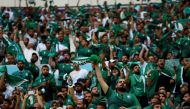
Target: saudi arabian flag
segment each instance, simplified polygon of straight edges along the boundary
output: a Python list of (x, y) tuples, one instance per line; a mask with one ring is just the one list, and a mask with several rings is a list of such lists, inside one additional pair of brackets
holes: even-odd
[(78, 66), (82, 69), (85, 69), (90, 72), (91, 71), (93, 70), (92, 65), (91, 61), (90, 63), (90, 58), (88, 57), (76, 57), (78, 58), (75, 58), (71, 61), (74, 63), (76, 63), (80, 65)]
[(5, 65), (1, 66), (0, 67), (0, 78), (4, 72), (5, 74), (6, 72), (6, 81), (10, 86), (15, 87), (19, 87), (24, 83), (28, 81), (28, 80), (21, 78), (18, 76), (11, 75), (14, 74), (12, 73), (18, 71), (18, 69), (16, 65), (9, 65), (3, 66)]

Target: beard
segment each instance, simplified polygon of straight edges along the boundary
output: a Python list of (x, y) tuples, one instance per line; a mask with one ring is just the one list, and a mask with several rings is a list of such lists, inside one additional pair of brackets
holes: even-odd
[(31, 59), (31, 63), (36, 63), (38, 61), (35, 59)]
[(93, 93), (94, 98), (95, 97), (99, 97), (101, 95), (98, 93)]
[(82, 90), (74, 90), (78, 93), (82, 93)]
[(124, 92), (126, 91), (126, 88), (123, 86), (116, 88), (117, 91)]
[(140, 75), (140, 71), (136, 71), (138, 72), (135, 72), (135, 74)]
[(128, 60), (127, 60), (122, 63), (126, 65), (127, 63), (128, 65)]
[(65, 62), (67, 63), (70, 62), (70, 59), (65, 58), (64, 61)]
[(18, 68), (21, 72), (24, 68), (25, 67), (18, 67)]

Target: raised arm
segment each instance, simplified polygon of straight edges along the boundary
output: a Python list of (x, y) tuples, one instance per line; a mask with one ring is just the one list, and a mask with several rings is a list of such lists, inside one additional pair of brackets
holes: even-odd
[(19, 43), (22, 50), (24, 50), (26, 47), (23, 40), (22, 32), (20, 30), (19, 32)]
[(98, 64), (94, 64), (95, 68), (96, 74), (98, 81), (99, 82), (104, 93), (106, 94), (109, 88), (109, 87), (106, 83), (103, 78), (99, 67)]
[(0, 93), (3, 93), (5, 91), (6, 87), (6, 72), (4, 72), (0, 79)]
[(78, 99), (75, 95), (74, 92), (74, 88), (73, 87), (69, 87), (68, 90), (68, 94), (71, 95), (72, 98), (75, 103), (79, 102), (78, 101)]
[(20, 109), (21, 98), (20, 95), (16, 95), (16, 101), (14, 109)]
[(150, 77), (151, 75), (152, 70), (150, 69), (147, 73), (147, 83), (146, 83), (149, 88), (152, 84), (152, 81)]
[(139, 55), (139, 58), (143, 58), (145, 49), (144, 50), (144, 46), (142, 44), (142, 48)]
[(25, 109), (26, 105), (26, 101), (29, 95), (27, 93), (24, 97), (23, 102), (22, 100), (22, 105), (21, 109)]
[(44, 100), (43, 98), (38, 90), (36, 90), (36, 94), (35, 95), (37, 99), (37, 102), (41, 105), (39, 106), (44, 107), (44, 103), (45, 105)]

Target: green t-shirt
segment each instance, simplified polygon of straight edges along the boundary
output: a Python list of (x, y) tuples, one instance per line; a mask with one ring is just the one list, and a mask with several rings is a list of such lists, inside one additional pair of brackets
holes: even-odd
[(64, 46), (66, 46), (69, 50), (70, 48), (70, 43), (69, 45), (70, 40), (69, 42), (69, 36), (64, 36), (64, 38), (62, 42), (57, 41), (59, 40), (54, 40), (56, 41), (52, 44), (55, 44), (59, 43)]
[(33, 80), (33, 76), (29, 70), (25, 70), (25, 69), (21, 71), (17, 71), (12, 74), (21, 78), (26, 79), (30, 82)]
[(158, 68), (157, 67), (157, 64), (155, 63), (148, 63), (145, 68), (144, 76), (145, 75), (147, 74), (149, 70), (154, 69)]
[(49, 56), (48, 56), (50, 52), (47, 50), (43, 50), (39, 52), (39, 55), (42, 57), (41, 64), (48, 64), (49, 58)]
[(183, 37), (177, 40), (176, 43), (177, 43), (181, 46), (180, 48), (181, 50), (180, 49), (181, 53), (181, 56), (184, 57), (189, 57), (190, 53), (190, 41), (188, 37), (187, 36), (183, 36)]
[(64, 105), (70, 104), (74, 105), (74, 102), (71, 96), (72, 95), (67, 95), (65, 100), (63, 104)]
[(21, 71), (17, 71), (13, 73), (13, 75), (18, 77), (22, 79), (27, 79), (28, 81), (23, 83), (22, 85), (21, 83), (21, 87), (23, 87), (23, 90), (26, 91), (26, 90), (31, 83), (33, 79), (33, 76), (29, 70), (25, 70)]
[(78, 56), (83, 57), (90, 57), (92, 54), (92, 50), (89, 48), (81, 48), (77, 50)]
[(96, 109), (96, 105), (94, 104), (89, 104), (87, 108), (88, 109)]
[(150, 105), (143, 108), (144, 109), (152, 109), (153, 108), (152, 105)]
[(39, 67), (34, 64), (30, 63), (29, 62), (27, 69), (31, 72), (33, 76), (33, 80), (35, 80), (38, 76), (40, 71)]
[(39, 75), (33, 83), (32, 86), (34, 88), (41, 85), (42, 84), (46, 82), (46, 84), (49, 80), (49, 84), (45, 86), (39, 88), (40, 92), (41, 91), (45, 101), (48, 102), (53, 100), (54, 98), (54, 97), (56, 90), (56, 85), (54, 77), (52, 74), (49, 74), (45, 76), (42, 74), (40, 75)]
[(60, 63), (59, 62), (58, 67), (60, 74), (59, 76), (63, 76), (65, 74), (70, 74), (70, 71), (71, 73), (74, 69), (73, 65), (71, 64)]
[(129, 45), (120, 45), (120, 47), (122, 50), (122, 54), (128, 54), (129, 55), (131, 48)]
[(61, 63), (59, 65), (58, 63), (59, 74), (58, 83), (58, 87), (62, 85), (63, 77), (65, 74), (70, 74), (70, 71), (71, 73), (74, 69), (74, 68), (71, 64), (67, 64)]
[(144, 76), (135, 74), (133, 74), (129, 77), (130, 83), (130, 87), (131, 85), (130, 92), (132, 93), (136, 96), (146, 96), (146, 81)]
[(140, 53), (140, 52), (142, 48), (141, 44), (137, 44), (139, 45), (135, 45), (131, 48), (130, 55), (130, 56), (134, 55), (136, 53)]
[(55, 86), (55, 80), (53, 75), (52, 74), (48, 74), (46, 77), (41, 74), (42, 75), (39, 75), (33, 83), (32, 86), (33, 87), (39, 86), (41, 84), (45, 82), (50, 81), (50, 85), (53, 86)]
[(109, 88), (106, 94), (107, 100), (108, 98), (108, 103), (109, 107), (107, 108), (112, 109), (117, 109), (122, 106), (123, 106), (129, 109), (137, 109), (139, 106), (139, 108), (141, 107), (139, 102), (135, 96), (136, 95), (131, 94), (126, 92), (122, 94), (118, 93), (110, 88)]
[(151, 98), (155, 92), (157, 84), (157, 82), (159, 78), (159, 72), (156, 70), (152, 70), (150, 73), (150, 78), (147, 79), (151, 79), (152, 83), (152, 85), (148, 87), (147, 88), (148, 94), (147, 92), (148, 96), (147, 94), (148, 98)]

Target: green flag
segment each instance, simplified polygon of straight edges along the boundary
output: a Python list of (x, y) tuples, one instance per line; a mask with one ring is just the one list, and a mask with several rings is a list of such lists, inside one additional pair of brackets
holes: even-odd
[(15, 87), (19, 87), (24, 83), (28, 81), (28, 80), (22, 78), (17, 76), (11, 75), (13, 74), (9, 72), (12, 71), (7, 68), (13, 69), (14, 67), (0, 66), (0, 71), (1, 77), (3, 73), (6, 72), (7, 73), (6, 76), (6, 81), (10, 86)]

